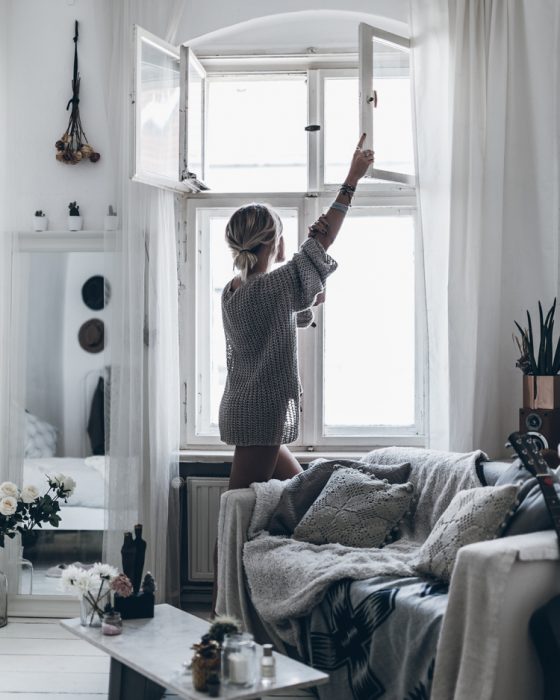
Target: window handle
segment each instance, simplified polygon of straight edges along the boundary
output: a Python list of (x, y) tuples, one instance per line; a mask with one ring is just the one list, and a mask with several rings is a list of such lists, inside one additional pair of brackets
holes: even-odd
[(321, 128), (321, 126), (317, 124), (311, 124), (305, 127), (306, 132), (307, 131), (310, 132), (319, 131)]
[(367, 98), (367, 102), (368, 104), (373, 103), (373, 107), (376, 108), (378, 103), (378, 99), (377, 92), (378, 91), (374, 90), (372, 95)]

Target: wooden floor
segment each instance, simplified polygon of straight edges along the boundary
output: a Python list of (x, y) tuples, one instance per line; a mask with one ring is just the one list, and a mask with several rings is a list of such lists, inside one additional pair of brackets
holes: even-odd
[[(12, 618), (8, 625), (0, 629), (0, 700), (84, 700), (107, 700), (109, 670), (109, 657), (86, 642), (78, 639), (60, 626), (58, 620), (23, 618)], [(276, 695), (274, 699), (314, 697), (303, 690), (290, 695)], [(170, 693), (166, 698), (178, 698)]]

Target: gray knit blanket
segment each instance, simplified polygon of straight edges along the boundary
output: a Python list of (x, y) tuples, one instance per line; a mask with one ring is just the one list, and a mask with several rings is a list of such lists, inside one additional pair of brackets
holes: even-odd
[(257, 497), (249, 529), (249, 541), (244, 545), (243, 562), (252, 602), (261, 619), (286, 643), (301, 649), (299, 619), (307, 615), (323, 598), (331, 585), (345, 579), (357, 581), (382, 576), (409, 577), (414, 575), (414, 559), (418, 548), (428, 536), (433, 526), (458, 491), (481, 485), (476, 472), (476, 463), (486, 456), (480, 451), (464, 454), (394, 447), (372, 451), (364, 460), (371, 463), (384, 464), (400, 464), (408, 461), (412, 467), (410, 479), (415, 489), (415, 499), (410, 515), (401, 526), (403, 538), (381, 549), (351, 548), (336, 544), (316, 545), (287, 538), (269, 535), (266, 528), (270, 517), (280, 498), (285, 482), (273, 481), (251, 485)]

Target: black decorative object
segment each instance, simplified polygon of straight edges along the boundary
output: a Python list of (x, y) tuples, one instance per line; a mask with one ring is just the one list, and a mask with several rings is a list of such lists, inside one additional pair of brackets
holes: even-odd
[(80, 345), (86, 352), (93, 353), (99, 353), (105, 348), (104, 329), (104, 324), (102, 320), (98, 319), (90, 319), (82, 324), (78, 333), (78, 340)]
[(89, 308), (93, 310), (101, 310), (104, 308), (106, 300), (108, 301), (110, 294), (110, 287), (102, 275), (94, 275), (86, 280), (82, 287), (81, 293), (84, 304)]
[(140, 588), (145, 559), (146, 543), (142, 538), (142, 524), (134, 526), (135, 536), (133, 540), (131, 532), (125, 532), (123, 545), (121, 549), (122, 563), (122, 570), (132, 582), (134, 592), (131, 596), (124, 598), (115, 594), (115, 610), (119, 612), (123, 620), (127, 619), (150, 618), (154, 617), (155, 595), (156, 584), (152, 576), (148, 571)]
[(78, 69), (78, 60), (77, 45), (79, 36), (78, 29), (78, 22), (75, 20), (75, 32), (73, 40), (75, 45), (72, 87), (72, 96), (67, 105), (67, 110), (71, 109), (71, 113), (66, 131), (60, 139), (54, 144), (57, 150), (56, 159), (60, 162), (73, 165), (87, 159), (95, 163), (100, 159), (100, 154), (89, 144), (82, 126), (79, 108), (80, 75)]
[(141, 583), (145, 560), (146, 547), (146, 543), (142, 538), (142, 524), (137, 524), (134, 528), (135, 536), (133, 544), (135, 548), (135, 557), (133, 577), (131, 579), (133, 586), (135, 595), (139, 592)]

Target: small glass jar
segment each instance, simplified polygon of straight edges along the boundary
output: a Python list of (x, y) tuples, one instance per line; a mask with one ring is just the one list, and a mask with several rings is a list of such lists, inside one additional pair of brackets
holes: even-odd
[(258, 678), (256, 647), (253, 636), (248, 633), (241, 633), (237, 634), (229, 634), (225, 636), (222, 646), (222, 657), (221, 662), (222, 684), (241, 687), (248, 687), (254, 685)]
[(109, 636), (114, 636), (122, 634), (122, 621), (121, 614), (116, 611), (112, 611), (104, 613), (101, 625), (102, 634)]

